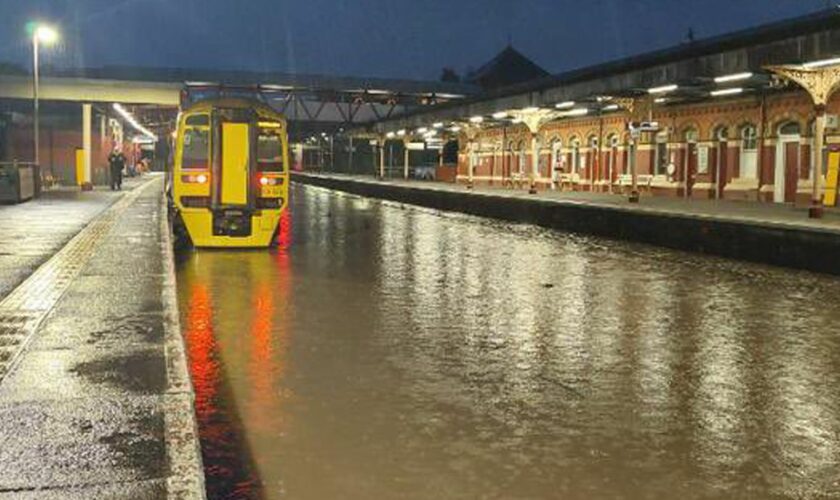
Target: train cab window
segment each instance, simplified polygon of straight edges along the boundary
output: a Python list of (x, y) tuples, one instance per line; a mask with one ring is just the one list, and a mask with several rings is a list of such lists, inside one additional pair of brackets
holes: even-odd
[(257, 152), (258, 166), (258, 170), (265, 171), (280, 172), (284, 170), (284, 164), (282, 143), (280, 137), (275, 134), (262, 132), (258, 137)]
[(187, 169), (209, 169), (209, 129), (205, 128), (196, 128), (190, 127), (185, 130), (183, 141), (183, 147), (182, 168)]

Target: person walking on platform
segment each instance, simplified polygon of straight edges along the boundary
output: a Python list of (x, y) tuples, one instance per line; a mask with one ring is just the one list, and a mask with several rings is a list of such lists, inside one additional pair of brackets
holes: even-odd
[(110, 170), (110, 182), (112, 190), (121, 190), (122, 178), (122, 173), (126, 163), (126, 158), (120, 149), (114, 148), (108, 158)]

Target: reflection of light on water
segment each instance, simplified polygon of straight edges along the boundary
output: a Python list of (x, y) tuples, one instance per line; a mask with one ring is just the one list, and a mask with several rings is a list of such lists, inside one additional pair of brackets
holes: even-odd
[(744, 415), (747, 393), (743, 371), (746, 364), (744, 345), (746, 331), (741, 324), (743, 311), (736, 307), (735, 295), (726, 280), (719, 280), (697, 290), (703, 303), (694, 305), (700, 312), (696, 340), (698, 347), (692, 363), (697, 377), (697, 389), (692, 400), (695, 423), (693, 429), (695, 436), (694, 443), (696, 458), (705, 470), (707, 480), (719, 487), (731, 486), (723, 481), (736, 481), (739, 468), (750, 456), (745, 451), (745, 428)]
[(794, 492), (802, 496), (829, 491), (836, 492), (840, 481), (840, 403), (837, 396), (838, 376), (836, 357), (837, 347), (836, 335), (828, 338), (822, 330), (828, 323), (828, 318), (822, 317), (823, 309), (816, 314), (809, 313), (800, 301), (791, 300), (774, 304), (770, 313), (771, 321), (783, 321), (791, 326), (787, 334), (774, 339), (769, 351), (766, 376), (769, 382), (769, 419), (767, 429), (775, 460), (768, 467), (776, 472), (773, 479), (776, 487), (784, 493)]
[[(197, 416), (200, 422), (208, 422), (215, 411), (215, 403), (216, 387), (218, 383), (218, 365), (215, 357), (216, 346), (213, 334), (212, 315), (212, 306), (209, 292), (206, 286), (201, 284), (193, 284), (189, 290), (187, 312), (187, 318), (184, 330), (187, 343), (190, 373), (195, 391), (195, 403)], [(203, 431), (213, 430), (206, 425), (199, 428)]]

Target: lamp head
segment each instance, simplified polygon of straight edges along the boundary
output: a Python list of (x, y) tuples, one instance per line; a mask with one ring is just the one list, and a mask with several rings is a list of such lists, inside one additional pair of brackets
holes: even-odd
[(33, 36), (40, 42), (46, 44), (50, 44), (56, 41), (58, 37), (58, 34), (55, 29), (47, 25), (39, 25), (35, 28)]

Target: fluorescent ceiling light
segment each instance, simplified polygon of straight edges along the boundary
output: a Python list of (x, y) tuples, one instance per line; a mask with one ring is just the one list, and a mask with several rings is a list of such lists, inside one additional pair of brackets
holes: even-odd
[(741, 72), (743, 73), (738, 73), (716, 77), (713, 79), (717, 83), (723, 83), (742, 80), (751, 78), (754, 74), (751, 72)]
[(676, 90), (679, 86), (675, 84), (666, 85), (657, 87), (649, 88), (648, 91), (651, 94), (656, 94), (670, 92)]
[(496, 112), (492, 114), (492, 117), (497, 120), (506, 118), (508, 116), (507, 113), (508, 112), (501, 111), (500, 112)]
[(473, 123), (482, 123), (484, 119), (483, 116), (478, 115), (470, 118), (469, 121)]
[(739, 94), (745, 90), (742, 88), (729, 88), (727, 89), (723, 89), (710, 92), (711, 96), (716, 96), (714, 97), (721, 96)]
[(131, 124), (134, 129), (142, 133), (154, 141), (158, 140), (157, 136), (146, 128), (141, 125), (129, 112), (118, 103), (114, 103), (113, 108), (127, 121)]
[(559, 109), (564, 109), (571, 108), (575, 105), (575, 101), (567, 101), (559, 103), (554, 106)]
[(540, 108), (539, 107), (531, 106), (532, 107), (527, 107), (522, 110), (522, 112), (527, 113), (533, 113), (539, 111)]
[(808, 62), (801, 65), (806, 68), (815, 68), (834, 65), (840, 64), (840, 57), (836, 57), (834, 58), (826, 59)]
[(604, 111), (614, 111), (619, 109), (619, 108), (618, 104), (611, 104), (604, 107), (603, 108)]
[(433, 125), (434, 128), (438, 128), (438, 129), (443, 127), (445, 125), (441, 122), (435, 122)]
[(564, 113), (563, 115), (566, 116), (583, 116), (588, 114), (588, 109), (586, 108), (575, 108)]

